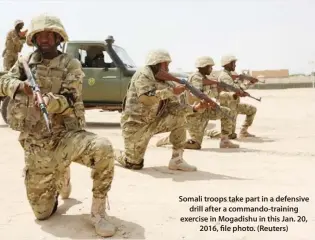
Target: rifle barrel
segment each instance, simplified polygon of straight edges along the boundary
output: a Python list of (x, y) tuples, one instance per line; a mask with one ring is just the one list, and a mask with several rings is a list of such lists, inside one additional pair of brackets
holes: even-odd
[(39, 107), (43, 115), (45, 122), (47, 128), (50, 133), (52, 132), (51, 129), (51, 124), (46, 106), (41, 94), (41, 92), (39, 86), (36, 84), (35, 77), (28, 65), (26, 61), (23, 58), (22, 62), (25, 72), (29, 81), (34, 94), (36, 95), (37, 100), (39, 104)]
[(219, 105), (210, 98), (204, 93), (190, 84), (189, 83), (189, 82), (184, 79), (179, 79), (179, 83), (185, 85), (191, 92), (194, 95), (200, 99), (205, 100), (207, 102), (213, 102), (215, 105), (215, 109), (220, 112), (227, 118), (234, 120), (234, 118), (226, 114), (221, 110)]

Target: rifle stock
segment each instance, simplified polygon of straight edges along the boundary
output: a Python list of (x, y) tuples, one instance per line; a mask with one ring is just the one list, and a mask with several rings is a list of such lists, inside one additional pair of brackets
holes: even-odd
[(43, 115), (47, 129), (51, 134), (51, 123), (49, 118), (47, 109), (44, 101), (39, 87), (36, 83), (35, 78), (25, 59), (22, 58), (22, 64), (29, 82), (30, 82), (31, 87), (33, 92), (35, 95), (39, 105), (39, 107)]
[(173, 81), (183, 85), (195, 96), (200, 99), (215, 106), (215, 110), (220, 112), (227, 118), (233, 120), (235, 119), (226, 114), (221, 110), (219, 105), (205, 94), (198, 89), (193, 86), (187, 81), (186, 80), (177, 78), (165, 71), (159, 71), (155, 76), (156, 79), (162, 81)]
[(261, 102), (261, 97), (259, 98), (254, 97), (249, 94), (249, 93), (245, 91), (241, 88), (239, 89), (234, 87), (234, 86), (227, 84), (223, 82), (221, 82), (214, 80), (205, 78), (204, 80), (203, 78), (203, 85), (217, 85), (219, 88), (228, 90), (236, 93), (241, 92), (247, 93), (249, 97), (258, 101)]

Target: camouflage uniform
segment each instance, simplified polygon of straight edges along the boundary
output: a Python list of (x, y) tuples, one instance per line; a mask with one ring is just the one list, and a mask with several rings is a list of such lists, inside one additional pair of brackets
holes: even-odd
[[(235, 136), (236, 123), (237, 115), (242, 114), (246, 115), (246, 118), (241, 128), (240, 133), (240, 137), (251, 137), (255, 136), (249, 133), (248, 133), (247, 129), (252, 125), (257, 109), (253, 106), (249, 104), (240, 103), (240, 98), (238, 97), (235, 99), (233, 98), (234, 92), (224, 91), (220, 93), (220, 104), (223, 106), (229, 107), (233, 113), (234, 117), (232, 132)], [(218, 81), (224, 82), (235, 87), (239, 89), (240, 87), (245, 90), (249, 88), (250, 84), (249, 83), (235, 82), (232, 77), (232, 73), (224, 69), (221, 72), (218, 78)], [(238, 60), (233, 56), (223, 56), (221, 60), (221, 66), (223, 67), (228, 64), (232, 62)]]
[(184, 105), (180, 105), (178, 98), (174, 95), (172, 87), (175, 86), (169, 82), (157, 81), (152, 70), (149, 66), (164, 62), (171, 62), (170, 54), (163, 50), (156, 50), (149, 53), (147, 57), (145, 66), (137, 70), (131, 80), (129, 88), (127, 92), (124, 109), (121, 120), (122, 133), (124, 138), (125, 152), (121, 152), (121, 157), (117, 160), (125, 167), (131, 169), (143, 169), (145, 151), (150, 140), (153, 135), (165, 132), (170, 132), (170, 141), (173, 146), (173, 153), (168, 167), (172, 170), (196, 171), (196, 167), (186, 163), (183, 158), (183, 150), (186, 138), (185, 123), (185, 115), (193, 110), (192, 106)]
[[(21, 52), (23, 45), (23, 41), (20, 37), (18, 33), (14, 28), (13, 30), (9, 31), (7, 35), (5, 44), (5, 48), (2, 54), (3, 60), (3, 65), (4, 71), (9, 71), (16, 61), (17, 61), (18, 57), (18, 53)], [(15, 27), (19, 24), (24, 22), (18, 19), (15, 23), (14, 27)]]
[[(221, 111), (216, 111), (215, 109), (209, 108), (206, 109), (202, 112), (191, 113), (186, 116), (186, 127), (191, 137), (185, 144), (185, 148), (190, 149), (200, 149), (202, 144), (204, 133), (210, 119), (211, 120), (221, 120), (221, 130), (222, 134), (220, 144), (220, 148), (237, 148), (240, 146), (232, 143), (228, 138), (228, 135), (232, 133), (232, 120), (224, 116), (226, 115), (230, 116), (230, 109), (226, 107), (220, 107)], [(209, 85), (204, 86), (202, 81), (206, 76), (197, 71), (189, 76), (188, 80), (194, 87), (207, 94), (211, 98), (218, 98), (218, 92), (217, 88)], [(209, 65), (213, 66), (214, 64), (213, 59), (209, 57), (200, 57), (196, 60), (195, 65), (196, 68), (201, 68), (205, 67)], [(187, 92), (188, 103), (191, 104), (201, 101), (199, 99), (192, 95)], [(165, 145), (167, 141), (166, 139), (161, 139), (157, 144), (157, 146)]]
[[(52, 135), (46, 130), (45, 123), (41, 113), (35, 105), (32, 98), (18, 91), (19, 87), (26, 79), (24, 70), (20, 58), (9, 72), (1, 77), (0, 84), (0, 96), (9, 96), (11, 100), (8, 107), (8, 123), (12, 129), (20, 132), (19, 140), (24, 150), (26, 167), (25, 176), (25, 183), (28, 200), (37, 219), (44, 220), (48, 218), (56, 211), (58, 203), (58, 193), (67, 198), (70, 193), (69, 183), (70, 177), (70, 162), (76, 162), (92, 168), (93, 190), (93, 196), (91, 214), (91, 219), (97, 233), (102, 236), (112, 236), (115, 232), (115, 227), (105, 219), (105, 201), (113, 179), (114, 171), (114, 152), (110, 141), (95, 134), (84, 130), (85, 122), (85, 114), (82, 99), (82, 83), (84, 75), (80, 62), (67, 54), (59, 52), (58, 56), (50, 60), (43, 59), (42, 54), (37, 50), (25, 58), (34, 74), (43, 96), (49, 99), (47, 108), (52, 125)], [(32, 40), (35, 34), (42, 31), (53, 31), (61, 36), (63, 41), (68, 41), (68, 37), (60, 20), (54, 16), (40, 15), (32, 20), (26, 39), (28, 45), (32, 46)]]

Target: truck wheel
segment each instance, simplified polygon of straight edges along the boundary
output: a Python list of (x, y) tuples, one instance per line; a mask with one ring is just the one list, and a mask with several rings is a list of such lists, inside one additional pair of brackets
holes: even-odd
[(7, 97), (3, 99), (1, 106), (1, 113), (2, 117), (6, 124), (8, 123), (7, 120), (7, 110), (8, 104), (10, 100), (10, 97)]

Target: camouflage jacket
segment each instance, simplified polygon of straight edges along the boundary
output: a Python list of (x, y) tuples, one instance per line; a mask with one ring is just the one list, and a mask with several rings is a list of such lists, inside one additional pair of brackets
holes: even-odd
[(5, 48), (2, 55), (4, 57), (5, 54), (9, 54), (16, 55), (20, 52), (21, 52), (23, 46), (23, 42), (19, 35), (18, 34), (15, 29), (14, 29), (9, 32), (8, 33), (6, 38), (5, 47)]
[(176, 85), (170, 82), (164, 82), (156, 80), (151, 69), (147, 65), (145, 67), (138, 69), (131, 79), (130, 85), (127, 92), (124, 109), (123, 118), (135, 122), (148, 124), (154, 121), (158, 117), (160, 117), (163, 113), (168, 112), (169, 114), (180, 115), (184, 115), (193, 111), (192, 106), (185, 104), (180, 104), (178, 96), (174, 95), (172, 88)]
[[(47, 108), (52, 124), (53, 133), (58, 133), (62, 131), (76, 130), (84, 127), (85, 123), (84, 107), (82, 99), (82, 83), (84, 75), (80, 62), (66, 54), (61, 53), (55, 58), (50, 60), (42, 59), (42, 55), (36, 51), (26, 58), (39, 86), (43, 96), (47, 96), (49, 100)], [(49, 136), (45, 124), (43, 117), (39, 109), (34, 104), (32, 97), (28, 97), (23, 93), (17, 91), (21, 82), (26, 80), (26, 77), (20, 57), (11, 70), (0, 78), (0, 96), (9, 96), (11, 99), (8, 106), (8, 123), (12, 129), (22, 132), (26, 136), (33, 136), (38, 139)]]
[[(218, 77), (218, 81), (221, 82), (223, 82), (232, 86), (238, 89), (240, 89), (240, 87), (244, 90), (248, 89), (250, 85), (248, 82), (244, 82), (236, 80), (233, 80), (232, 73), (224, 69), (224, 70), (221, 71)], [(234, 92), (231, 92), (227, 90), (225, 90), (220, 93), (220, 98), (223, 99), (223, 98), (226, 99), (227, 97), (231, 99), (231, 100), (233, 99), (232, 97), (234, 94)], [(235, 100), (234, 98), (234, 100), (239, 102), (240, 100), (238, 96)]]
[(250, 84), (250, 82), (236, 80), (233, 80), (232, 75), (232, 73), (224, 69), (224, 70), (221, 71), (218, 78), (218, 81), (225, 82), (225, 83), (233, 86), (239, 89), (240, 87), (245, 90), (249, 88)]
[[(211, 98), (217, 98), (218, 96), (218, 91), (217, 87), (212, 86), (208, 85), (203, 85), (203, 79), (207, 77), (203, 75), (198, 71), (196, 71), (189, 76), (188, 80), (193, 86), (201, 91), (206, 94)], [(193, 99), (196, 101), (200, 101), (200, 100), (194, 97), (190, 96), (187, 94), (189, 98)]]

